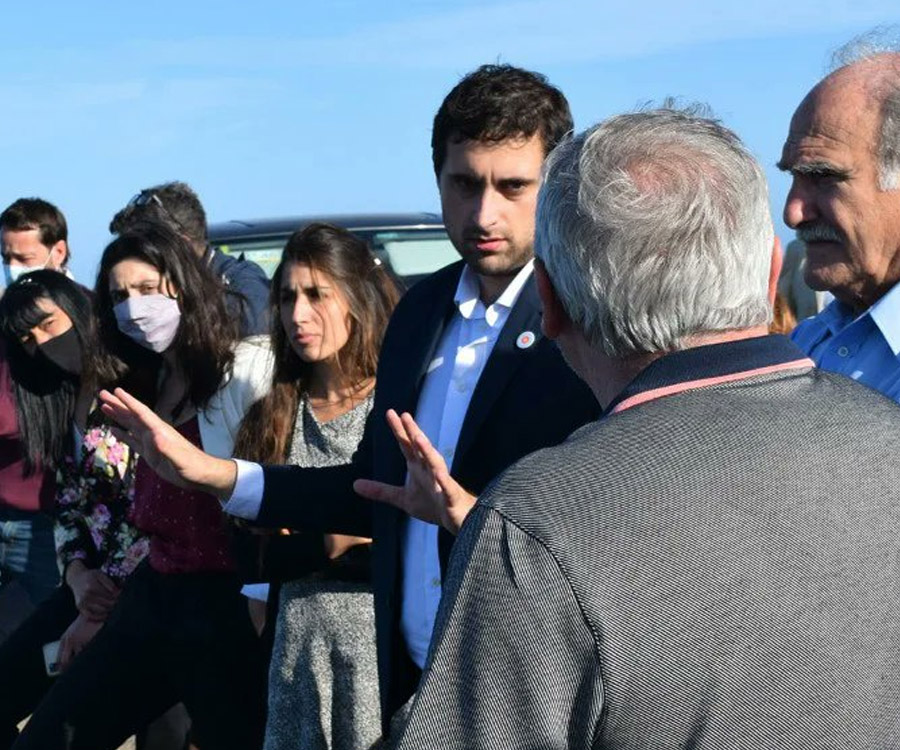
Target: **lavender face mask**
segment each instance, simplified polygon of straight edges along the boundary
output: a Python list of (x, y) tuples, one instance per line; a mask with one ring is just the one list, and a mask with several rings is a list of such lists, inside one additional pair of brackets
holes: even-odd
[(170, 347), (177, 333), (181, 315), (177, 300), (162, 294), (153, 294), (128, 298), (115, 305), (113, 310), (120, 332), (127, 336), (137, 343), (157, 353), (162, 353)]

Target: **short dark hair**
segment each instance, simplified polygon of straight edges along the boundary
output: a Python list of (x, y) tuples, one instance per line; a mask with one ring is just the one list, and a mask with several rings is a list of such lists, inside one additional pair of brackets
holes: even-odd
[(545, 155), (574, 127), (568, 102), (560, 90), (549, 84), (545, 76), (509, 65), (483, 65), (463, 78), (444, 99), (434, 119), (431, 144), (435, 174), (439, 177), (445, 160), (448, 141), (461, 142), (467, 140), (494, 143), (517, 137), (529, 138), (538, 133), (544, 143)]
[[(4, 210), (0, 216), (0, 229), (5, 229), (9, 231), (16, 231), (39, 230), (40, 243), (49, 248), (60, 241), (67, 241), (67, 224), (63, 214), (54, 204), (39, 198), (19, 198)], [(68, 247), (64, 264), (69, 260)]]
[(122, 234), (138, 223), (150, 222), (166, 224), (172, 229), (187, 238), (193, 245), (202, 246), (207, 243), (207, 222), (205, 210), (197, 194), (188, 184), (178, 181), (173, 181), (144, 189), (113, 217), (109, 229), (112, 234)]

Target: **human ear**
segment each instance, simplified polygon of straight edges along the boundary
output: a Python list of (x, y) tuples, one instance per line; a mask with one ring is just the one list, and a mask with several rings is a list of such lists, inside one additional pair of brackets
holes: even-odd
[(534, 270), (538, 293), (542, 306), (542, 330), (545, 336), (551, 339), (555, 339), (571, 326), (571, 321), (563, 306), (545, 266), (540, 259), (535, 259)]
[(768, 284), (768, 297), (770, 305), (774, 305), (775, 298), (777, 293), (777, 286), (783, 263), (783, 254), (781, 244), (779, 237), (775, 236), (773, 244)]

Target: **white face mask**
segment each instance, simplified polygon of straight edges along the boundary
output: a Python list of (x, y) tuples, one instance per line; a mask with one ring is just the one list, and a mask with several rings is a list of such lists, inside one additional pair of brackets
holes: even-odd
[(152, 294), (127, 298), (114, 306), (113, 311), (120, 332), (127, 336), (137, 343), (157, 353), (162, 353), (173, 343), (179, 327), (181, 314), (177, 300), (162, 294)]
[(20, 277), (30, 272), (47, 268), (50, 261), (50, 254), (48, 251), (48, 256), (44, 263), (32, 266), (20, 265), (12, 266), (7, 263), (3, 263), (3, 271), (6, 284), (8, 286), (15, 282)]

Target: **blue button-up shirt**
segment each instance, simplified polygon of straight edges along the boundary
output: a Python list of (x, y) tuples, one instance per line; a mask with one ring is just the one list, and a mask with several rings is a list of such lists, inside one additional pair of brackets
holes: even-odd
[(849, 306), (835, 300), (818, 315), (802, 322), (791, 335), (794, 342), (810, 356), (820, 368), (848, 376), (900, 402), (900, 283), (864, 312), (858, 315)]

